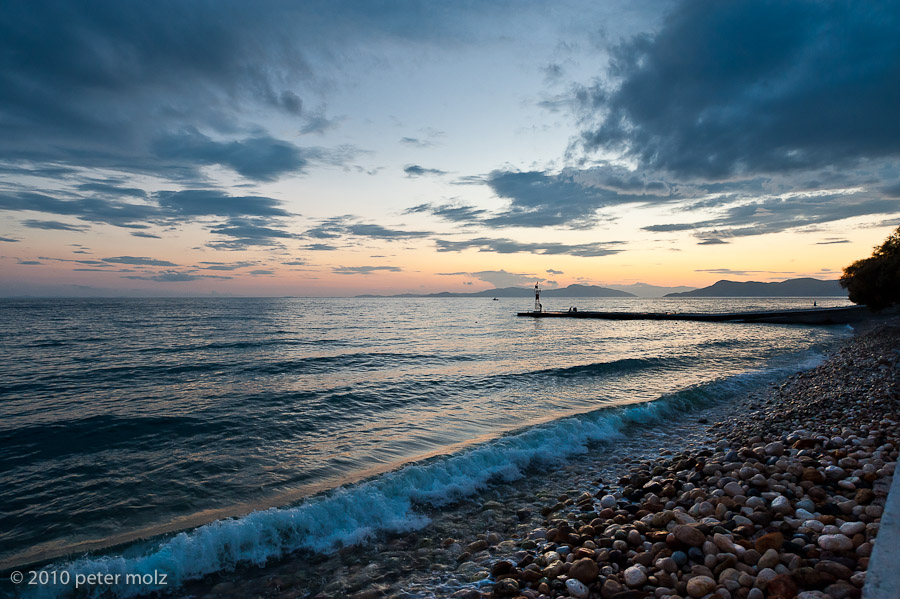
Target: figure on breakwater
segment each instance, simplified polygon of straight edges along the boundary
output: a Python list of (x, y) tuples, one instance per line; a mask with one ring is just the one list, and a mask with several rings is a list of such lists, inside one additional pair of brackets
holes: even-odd
[(535, 287), (535, 301), (534, 312), (538, 312), (538, 313), (542, 312), (542, 305), (540, 302), (540, 296), (541, 290), (539, 287), (539, 282), (536, 282)]

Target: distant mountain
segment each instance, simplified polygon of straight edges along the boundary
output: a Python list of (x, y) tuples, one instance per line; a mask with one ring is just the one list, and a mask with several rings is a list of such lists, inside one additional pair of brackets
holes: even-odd
[(837, 280), (822, 280), (810, 278), (800, 278), (770, 283), (752, 281), (746, 282), (740, 282), (721, 280), (711, 286), (687, 292), (668, 294), (664, 297), (823, 297), (846, 296), (847, 292), (841, 288)]
[[(354, 296), (358, 298), (397, 297), (415, 298), (420, 297), (487, 297), (520, 298), (533, 297), (534, 288), (520, 287), (506, 287), (476, 292), (466, 293), (443, 292), (430, 294), (402, 294), (390, 296), (384, 296), (367, 294)], [(587, 286), (578, 284), (574, 284), (564, 288), (542, 290), (542, 297), (635, 297), (634, 294), (619, 290), (591, 285)]]
[(652, 285), (644, 283), (635, 283), (628, 285), (610, 285), (609, 288), (627, 292), (633, 294), (638, 297), (645, 298), (659, 298), (671, 293), (680, 293), (692, 291), (697, 287), (682, 286), (670, 287)]

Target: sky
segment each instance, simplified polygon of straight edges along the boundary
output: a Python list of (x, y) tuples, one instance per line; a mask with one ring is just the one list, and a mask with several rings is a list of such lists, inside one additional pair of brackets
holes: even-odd
[(0, 296), (331, 296), (478, 290), (515, 285), (632, 284), (705, 286), (720, 279), (772, 281), (806, 276), (833, 280), (850, 262), (867, 256), (900, 222), (900, 8), (896, 2), (721, 0), (390, 1), (0, 0)]

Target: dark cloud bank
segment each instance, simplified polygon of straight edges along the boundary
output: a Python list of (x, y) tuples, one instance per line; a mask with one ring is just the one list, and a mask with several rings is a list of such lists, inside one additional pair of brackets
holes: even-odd
[[(634, 170), (607, 163), (548, 171), (493, 171), (479, 180), (509, 202), (507, 209), (492, 214), (465, 204), (428, 204), (412, 208), (456, 223), (494, 227), (590, 227), (603, 218), (603, 210), (622, 205), (670, 205), (685, 222), (647, 225), (648, 232), (694, 231), (702, 244), (718, 244), (728, 237), (763, 234), (822, 224), (851, 217), (900, 214), (900, 114), (900, 6), (895, 2), (739, 1), (686, 0), (666, 16), (658, 33), (639, 35), (615, 48), (607, 75), (590, 86), (578, 88), (573, 99), (582, 131), (573, 141), (569, 155), (589, 164), (601, 152), (619, 154), (637, 165)], [(699, 220), (692, 214), (701, 208), (719, 215)]]

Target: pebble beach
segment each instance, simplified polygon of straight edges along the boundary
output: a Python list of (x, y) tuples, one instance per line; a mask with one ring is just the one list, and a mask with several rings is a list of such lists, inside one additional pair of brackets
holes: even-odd
[[(598, 492), (558, 496), (558, 502), (547, 509), (545, 525), (532, 531), (516, 554), (492, 564), (493, 587), (489, 596), (540, 599), (565, 596), (614, 598), (841, 599), (860, 597), (897, 457), (900, 367), (900, 327), (878, 326), (859, 335), (819, 367), (790, 378), (766, 397), (749, 400), (753, 409), (710, 426), (712, 448), (684, 451), (640, 464)], [(465, 592), (457, 596), (475, 599), (483, 593)]]
[(896, 320), (868, 323), (818, 366), (746, 396), (686, 414), (672, 422), (591, 447), (589, 451), (529, 472), (525, 478), (498, 484), (451, 507), (429, 511), (430, 525), (407, 535), (393, 535), (360, 547), (348, 547), (329, 555), (295, 555), (276, 564), (213, 576), (184, 587), (184, 595), (209, 599), (220, 597), (406, 599), (449, 597), (459, 599), (576, 597), (580, 598), (837, 599), (860, 597), (900, 447), (900, 324)]

